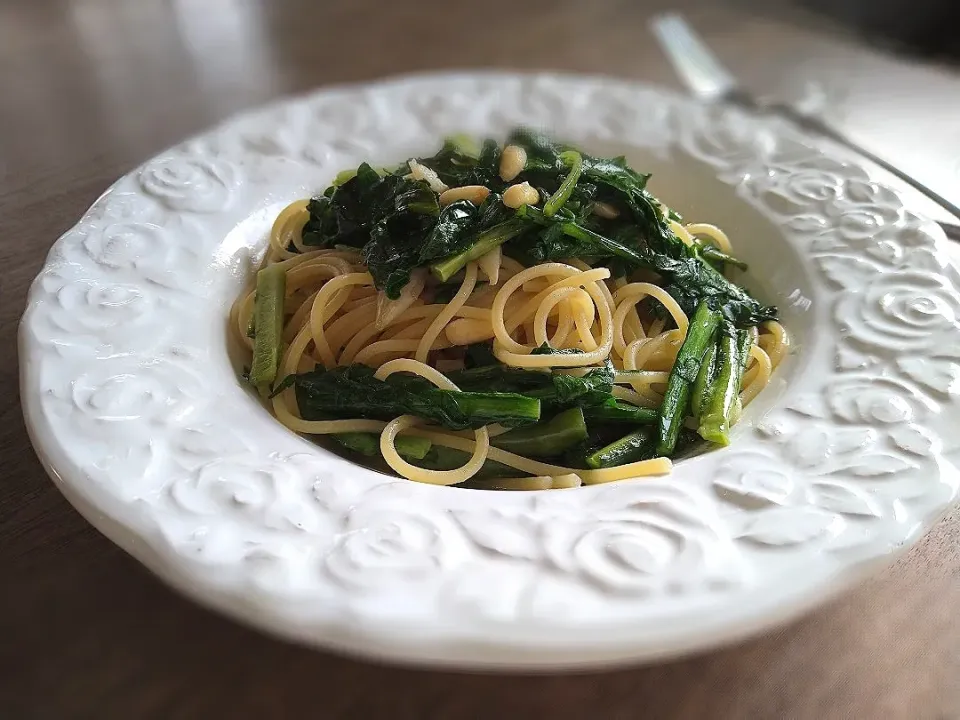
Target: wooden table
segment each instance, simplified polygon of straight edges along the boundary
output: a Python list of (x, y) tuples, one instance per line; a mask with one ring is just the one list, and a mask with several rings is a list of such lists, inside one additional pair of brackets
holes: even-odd
[[(0, 717), (18, 720), (76, 718), (442, 718), (960, 718), (960, 512), (954, 511), (893, 568), (844, 598), (775, 634), (709, 655), (655, 667), (576, 676), (527, 677), (455, 674), (383, 667), (281, 644), (206, 612), (174, 595), (84, 522), (54, 489), (30, 449), (19, 409), (15, 331), (27, 287), (51, 245), (113, 179), (167, 146), (238, 110), (325, 83), (368, 79), (392, 73), (450, 67), (548, 68), (614, 74), (676, 85), (669, 67), (653, 45), (643, 23), (654, 8), (623, 0), (429, 3), (191, 0), (111, 2), (107, 0), (10, 1), (0, 5), (0, 343), (2, 488), (0, 509)], [(692, 17), (732, 67), (755, 88), (797, 99), (814, 78), (822, 80), (834, 120), (960, 202), (960, 81), (955, 74), (878, 56), (832, 38), (731, 11), (696, 11)]]

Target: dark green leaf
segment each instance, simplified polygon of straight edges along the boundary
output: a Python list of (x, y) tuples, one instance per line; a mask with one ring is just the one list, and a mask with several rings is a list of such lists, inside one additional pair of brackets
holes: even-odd
[(554, 457), (587, 439), (587, 430), (581, 408), (574, 407), (559, 413), (549, 420), (509, 431), (491, 439), (491, 444), (506, 451), (530, 457)]
[(549, 343), (545, 342), (531, 351), (530, 355), (566, 355), (583, 354), (583, 350), (576, 348), (567, 348), (557, 349), (550, 346)]
[[(415, 466), (433, 470), (452, 470), (461, 467), (467, 463), (471, 456), (466, 452), (434, 444), (423, 458), (412, 462)], [(467, 483), (480, 480), (504, 477), (515, 477), (523, 474), (510, 466), (488, 459), (477, 473)]]
[[(435, 275), (444, 281), (485, 250), (505, 242), (505, 253), (526, 263), (579, 259), (608, 266), (617, 278), (642, 267), (662, 275), (666, 288), (689, 316), (703, 300), (740, 328), (776, 318), (776, 308), (764, 306), (716, 270), (711, 264), (743, 265), (713, 248), (684, 245), (669, 228), (669, 219), (680, 219), (673, 211), (665, 218), (659, 202), (645, 188), (649, 175), (632, 170), (623, 157), (604, 159), (580, 153), (580, 174), (569, 183), (577, 151), (527, 127), (512, 132), (507, 142), (522, 146), (528, 154), (526, 168), (515, 182), (526, 181), (537, 187), (544, 199), (554, 197), (552, 219), (536, 208), (523, 207), (512, 217), (498, 193), (505, 187), (498, 174), (500, 147), (488, 139), (479, 150), (460, 139), (449, 139), (435, 156), (419, 160), (449, 185), (482, 184), (493, 190), (479, 210), (464, 200), (440, 211), (434, 193), (424, 184), (403, 179), (404, 168), (382, 177), (370, 166), (362, 163), (354, 176), (309, 202), (310, 219), (302, 231), (305, 244), (323, 247), (338, 245), (361, 247), (376, 286), (396, 298), (415, 267), (430, 265)], [(622, 212), (617, 219), (604, 219), (591, 213), (593, 199), (611, 203)]]
[[(379, 434), (360, 432), (336, 433), (332, 437), (344, 447), (366, 457), (381, 457), (379, 442), (380, 438)], [(395, 447), (399, 455), (409, 460), (424, 458), (431, 448), (432, 443), (427, 439), (415, 436), (402, 435), (395, 438)]]
[(464, 359), (465, 367), (468, 369), (499, 364), (499, 360), (494, 356), (491, 342), (484, 342), (480, 343), (475, 343), (467, 346)]
[(669, 456), (673, 453), (683, 421), (686, 416), (693, 384), (697, 378), (708, 346), (712, 343), (715, 332), (721, 318), (720, 314), (710, 308), (708, 303), (702, 301), (691, 319), (686, 338), (681, 346), (669, 376), (660, 411), (658, 440), (656, 450), (657, 455)]
[(652, 427), (642, 427), (628, 434), (588, 455), (586, 459), (587, 466), (595, 469), (619, 466), (644, 459), (650, 457), (656, 435)]
[(527, 154), (527, 167), (553, 171), (558, 173), (564, 171), (564, 164), (559, 155), (567, 148), (551, 140), (547, 135), (528, 127), (520, 127), (511, 132), (506, 143), (523, 147)]
[[(604, 236), (576, 223), (557, 218), (547, 218), (538, 209), (525, 206), (517, 211), (517, 215), (551, 229), (551, 225), (560, 229), (525, 241), (530, 247), (527, 252), (539, 261), (560, 260), (571, 256), (610, 259), (609, 264), (617, 265), (615, 274), (638, 268), (653, 270), (662, 276), (666, 282), (666, 288), (688, 315), (692, 315), (698, 305), (704, 301), (739, 327), (755, 325), (777, 317), (776, 308), (762, 305), (742, 288), (729, 281), (700, 257), (698, 247), (680, 244), (678, 257), (655, 251), (638, 236), (636, 228), (630, 227), (613, 238)], [(571, 240), (558, 238), (560, 232)]]
[(437, 173), (440, 180), (450, 187), (454, 187), (466, 184), (465, 180), (475, 167), (477, 163), (477, 155), (473, 152), (473, 148), (467, 148), (462, 140), (458, 138), (448, 138), (439, 152), (431, 157), (418, 158), (418, 162)]
[(475, 233), (475, 225), (478, 215), (478, 208), (467, 200), (459, 200), (448, 205), (441, 211), (437, 222), (425, 239), (420, 247), (418, 260), (419, 264), (426, 264), (431, 260), (460, 252), (468, 247)]
[(320, 369), (297, 375), (295, 379), (296, 398), (301, 415), (306, 420), (336, 418), (365, 418), (387, 420), (406, 414), (412, 414), (447, 428), (457, 430), (475, 428), (492, 423), (514, 426), (536, 422), (540, 416), (540, 402), (536, 399), (513, 393), (481, 392), (463, 392), (440, 390), (424, 379), (414, 376), (396, 374), (383, 381), (375, 378), (373, 369), (362, 365), (353, 365), (329, 370)]
[(591, 369), (581, 377), (559, 372), (546, 372), (510, 367), (498, 364), (478, 367), (449, 374), (450, 380), (463, 390), (470, 390), (518, 393), (539, 399), (546, 410), (554, 411), (573, 406), (583, 407), (602, 404), (611, 400), (614, 372), (610, 364)]

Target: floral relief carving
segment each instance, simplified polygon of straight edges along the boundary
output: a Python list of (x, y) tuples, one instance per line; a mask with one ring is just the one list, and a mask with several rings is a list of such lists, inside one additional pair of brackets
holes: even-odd
[(182, 366), (166, 361), (128, 361), (125, 356), (86, 363), (86, 369), (76, 369), (74, 374), (46, 393), (53, 411), (91, 433), (116, 432), (142, 433), (148, 427), (162, 428), (195, 412), (205, 402), (201, 380)]
[(456, 541), (457, 537), (453, 524), (438, 509), (397, 502), (382, 502), (375, 499), (376, 493), (370, 492), (367, 500), (352, 507), (344, 516), (345, 527), (335, 544), (325, 557), (325, 567), (332, 577), (346, 586), (367, 589), (390, 586), (434, 577), (457, 564), (462, 549)]
[(929, 392), (935, 395), (948, 398), (957, 395), (960, 391), (960, 358), (954, 357), (937, 357), (911, 356), (898, 358), (896, 365), (901, 372)]
[(758, 509), (765, 506), (786, 504), (796, 494), (796, 482), (786, 468), (778, 467), (767, 454), (755, 451), (747, 453), (739, 453), (731, 457), (717, 468), (713, 481), (714, 490), (720, 498), (747, 509)]
[(824, 511), (812, 506), (795, 506), (760, 510), (745, 517), (738, 535), (740, 541), (771, 547), (779, 547), (800, 545), (837, 536), (843, 527), (843, 520), (836, 514)]
[[(84, 276), (73, 279), (98, 282), (109, 281), (118, 285), (129, 285), (131, 281), (148, 282), (150, 287), (140, 287), (141, 293), (159, 294), (164, 289), (197, 296), (202, 293), (200, 252), (205, 236), (203, 227), (185, 215), (161, 216), (160, 223), (133, 221), (99, 222), (67, 232), (73, 242), (53, 248), (52, 255), (58, 261), (57, 268), (63, 275), (73, 277), (82, 266), (89, 270)], [(167, 239), (171, 233), (183, 233), (191, 238), (191, 242), (171, 243)]]
[[(284, 532), (314, 532), (320, 524), (313, 505), (309, 501), (309, 482), (305, 482), (296, 458), (273, 457), (265, 462), (240, 455), (212, 460), (201, 465), (188, 474), (172, 481), (167, 490), (172, 505), (186, 514), (215, 518), (228, 518), (248, 523), (256, 527)], [(310, 468), (312, 458), (306, 457), (303, 467)]]
[(47, 294), (45, 312), (33, 329), (36, 339), (58, 353), (107, 358), (123, 354), (140, 353), (165, 346), (172, 340), (175, 330), (163, 317), (182, 309), (174, 297), (158, 292), (158, 288), (130, 282), (112, 282), (96, 279), (70, 279), (68, 270), (45, 271), (37, 280)]
[(720, 533), (719, 521), (710, 517), (709, 512), (698, 512), (702, 502), (691, 494), (652, 481), (642, 486), (608, 488), (573, 506), (547, 498), (534, 509), (515, 513), (500, 511), (452, 511), (469, 538), (481, 548), (510, 558), (546, 563), (552, 568), (587, 580), (601, 590), (617, 593), (634, 594), (681, 592), (689, 584), (714, 583), (721, 585), (739, 581), (737, 562), (728, 561), (734, 550)]
[(174, 155), (157, 158), (142, 168), (139, 173), (139, 183), (144, 192), (158, 199), (172, 210), (194, 212), (214, 212), (225, 209), (231, 201), (233, 188), (239, 181), (236, 170), (229, 164), (199, 153)]
[(78, 223), (76, 228), (83, 231), (103, 228), (114, 223), (143, 222), (159, 225), (165, 224), (169, 219), (163, 205), (154, 198), (143, 193), (128, 190), (112, 189), (96, 201), (90, 209)]
[(897, 353), (932, 349), (943, 334), (948, 335), (960, 329), (960, 294), (944, 276), (922, 271), (902, 270), (895, 273), (881, 274), (857, 292), (844, 295), (836, 307), (834, 315), (839, 326), (851, 339), (865, 346), (893, 351)]

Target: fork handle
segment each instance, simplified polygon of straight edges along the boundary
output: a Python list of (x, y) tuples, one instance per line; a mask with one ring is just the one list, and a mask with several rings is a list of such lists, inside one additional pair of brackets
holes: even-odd
[[(862, 156), (916, 190), (948, 212), (960, 222), (960, 207), (953, 203), (912, 177), (852, 140), (818, 118), (805, 114), (786, 104), (773, 103), (763, 108), (784, 117), (803, 129), (828, 138)], [(960, 241), (960, 225), (937, 221), (950, 240)]]

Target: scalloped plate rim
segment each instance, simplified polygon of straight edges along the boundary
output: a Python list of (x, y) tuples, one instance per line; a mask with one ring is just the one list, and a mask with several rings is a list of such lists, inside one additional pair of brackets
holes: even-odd
[[(466, 636), (431, 637), (429, 643), (415, 642), (406, 634), (391, 635), (388, 628), (379, 627), (372, 635), (355, 622), (347, 622), (339, 640), (329, 634), (335, 625), (349, 615), (332, 615), (306, 636), (272, 615), (244, 605), (245, 589), (221, 586), (212, 592), (197, 587), (198, 573), (146, 543), (136, 542), (146, 531), (122, 504), (107, 510), (118, 500), (87, 480), (59, 476), (56, 467), (70, 464), (69, 458), (53, 459), (62, 448), (56, 442), (52, 451), (35, 390), (37, 382), (30, 358), (33, 341), (28, 335), (28, 314), (37, 301), (32, 284), (19, 334), (21, 395), (27, 429), (43, 465), (70, 502), (101, 532), (179, 591), (205, 605), (292, 640), (361, 655), (379, 655), (395, 661), (486, 668), (521, 667), (527, 669), (556, 669), (617, 664), (627, 661), (646, 661), (684, 654), (751, 636), (791, 619), (848, 588), (880, 567), (898, 558), (923, 535), (918, 529), (885, 554), (828, 572), (802, 592), (789, 593), (791, 601), (775, 612), (767, 607), (762, 615), (749, 615), (733, 623), (729, 617), (711, 624), (711, 633), (673, 637), (674, 642), (652, 645), (618, 626), (591, 626), (590, 633), (604, 633), (603, 642), (577, 640), (562, 648), (562, 659), (543, 656), (549, 649), (525, 638), (508, 645), (508, 635), (475, 646)], [(244, 111), (156, 155), (158, 159), (180, 147), (282, 107), (307, 102), (324, 94), (396, 87), (405, 83), (478, 79), (488, 80), (547, 79), (562, 82), (600, 83), (609, 82), (679, 98), (676, 93), (647, 84), (603, 76), (550, 73), (523, 74), (496, 72), (415, 73), (370, 82), (336, 85), (282, 99)], [(129, 178), (134, 177), (150, 164), (150, 159), (115, 182), (96, 199), (94, 207)], [(951, 507), (948, 503), (920, 518), (925, 533)], [(507, 659), (507, 655), (523, 651), (523, 658)], [(64, 234), (64, 238), (76, 230), (82, 219)]]

